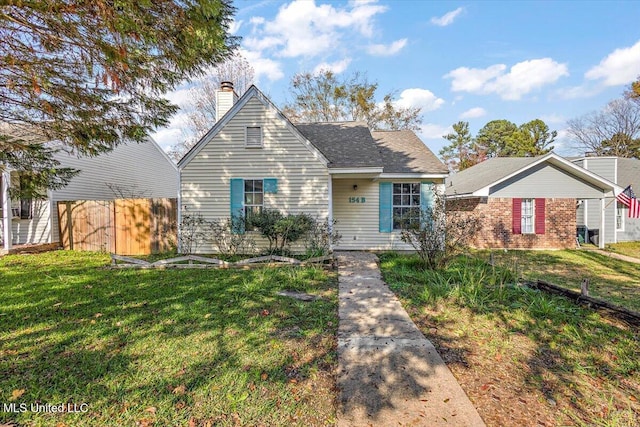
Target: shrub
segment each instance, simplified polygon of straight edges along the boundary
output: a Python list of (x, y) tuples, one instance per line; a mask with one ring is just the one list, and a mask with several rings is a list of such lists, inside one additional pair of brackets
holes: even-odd
[(426, 209), (420, 213), (420, 222), (401, 221), (404, 225), (401, 235), (401, 240), (411, 245), (416, 251), (424, 268), (436, 269), (445, 267), (454, 258), (468, 248), (468, 243), (475, 233), (479, 232), (481, 224), (480, 217), (476, 215), (467, 215), (463, 216), (454, 212), (445, 213), (445, 195), (437, 192), (434, 195), (434, 202), (431, 208)]
[(229, 257), (239, 254), (248, 254), (255, 251), (255, 242), (251, 236), (247, 233), (239, 234), (232, 231), (242, 227), (238, 226), (244, 222), (244, 218), (240, 217), (231, 218), (217, 219), (208, 222), (208, 227), (211, 233), (211, 238), (213, 242), (217, 247), (220, 254)]
[(207, 227), (208, 221), (205, 220), (199, 212), (194, 214), (186, 214), (182, 216), (178, 236), (179, 246), (181, 253), (189, 254), (196, 253), (201, 244), (204, 242), (207, 236)]
[(312, 257), (327, 255), (330, 254), (331, 246), (338, 243), (342, 237), (335, 229), (336, 220), (333, 220), (330, 225), (328, 218), (323, 221), (314, 219), (306, 238), (305, 247), (307, 256)]
[(279, 210), (264, 209), (260, 213), (251, 215), (247, 220), (249, 227), (255, 227), (269, 242), (269, 253), (285, 253), (289, 245), (301, 238), (312, 229), (314, 219), (309, 215), (304, 213), (283, 215)]

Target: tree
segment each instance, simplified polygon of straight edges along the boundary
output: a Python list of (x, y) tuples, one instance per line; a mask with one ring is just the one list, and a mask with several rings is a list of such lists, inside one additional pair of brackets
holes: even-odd
[(486, 159), (485, 152), (479, 149), (474, 140), (469, 130), (469, 123), (464, 121), (460, 121), (452, 125), (454, 132), (443, 136), (451, 143), (443, 148), (438, 152), (451, 171), (460, 171), (472, 166)]
[(637, 101), (640, 102), (640, 75), (636, 81), (631, 83), (627, 91), (625, 91), (625, 97), (628, 99), (632, 99)]
[(461, 121), (453, 125), (454, 132), (443, 137), (451, 142), (440, 151), (441, 158), (448, 164), (450, 170), (454, 171), (463, 170), (485, 160), (490, 157), (505, 157), (509, 156), (524, 157), (543, 155), (549, 152), (553, 149), (552, 143), (557, 135), (557, 131), (550, 131), (545, 122), (540, 119), (536, 119), (518, 126), (507, 120), (496, 120), (488, 122), (484, 127), (480, 129), (476, 137), (472, 137), (469, 131), (469, 123)]
[(325, 70), (317, 74), (307, 73), (295, 74), (290, 83), (290, 92), (294, 95), (294, 99), (283, 108), (284, 113), (292, 120), (296, 122), (330, 122), (354, 120), (359, 121), (366, 121), (370, 128), (393, 130), (406, 129), (417, 130), (421, 123), (421, 107), (400, 107), (394, 104), (395, 97), (393, 93), (389, 93), (384, 96), (381, 105), (377, 105), (375, 96), (378, 88), (378, 83), (370, 83), (364, 75), (356, 72), (350, 77), (341, 79), (331, 71)]
[(254, 82), (255, 73), (253, 68), (241, 54), (236, 53), (225, 61), (215, 66), (201, 79), (199, 83), (190, 89), (190, 99), (181, 109), (187, 113), (186, 129), (183, 129), (184, 137), (182, 141), (172, 146), (169, 155), (178, 162), (211, 128), (215, 124), (217, 107), (216, 102), (216, 92), (220, 87), (220, 83), (224, 81), (234, 82), (234, 89), (240, 97)]
[[(234, 10), (229, 0), (201, 0), (185, 2), (172, 0), (104, 2), (56, 2), (37, 0), (29, 2), (14, 2), (0, 7), (0, 100), (3, 107), (0, 111), (0, 122), (32, 126), (48, 141), (58, 141), (79, 154), (95, 155), (110, 150), (124, 140), (142, 143), (150, 130), (167, 124), (170, 117), (177, 109), (161, 96), (184, 80), (202, 74), (208, 67), (225, 59), (237, 45), (238, 39), (227, 34)], [(31, 164), (36, 172), (46, 169), (51, 176), (56, 175), (55, 167), (51, 167), (52, 151), (38, 148), (27, 140), (12, 133), (1, 131), (0, 136), (0, 150), (4, 166), (16, 167), (16, 158)]]
[(568, 121), (569, 133), (576, 143), (576, 148), (588, 152), (592, 152), (599, 155), (608, 155), (626, 157), (638, 157), (638, 150), (634, 147), (635, 143), (640, 137), (640, 103), (634, 100), (622, 98), (609, 102), (605, 108)]

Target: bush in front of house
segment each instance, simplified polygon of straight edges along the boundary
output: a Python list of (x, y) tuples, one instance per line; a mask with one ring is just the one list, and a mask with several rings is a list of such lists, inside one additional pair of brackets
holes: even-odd
[(463, 216), (454, 211), (446, 212), (445, 207), (445, 195), (435, 192), (432, 206), (420, 212), (420, 221), (399, 220), (402, 224), (401, 239), (404, 243), (410, 244), (416, 251), (423, 267), (430, 269), (438, 269), (446, 267), (449, 262), (466, 249), (473, 236), (481, 230), (481, 219), (479, 215), (467, 215)]
[(268, 252), (271, 254), (288, 254), (290, 244), (299, 240), (312, 230), (316, 220), (309, 215), (304, 213), (292, 214), (284, 214), (277, 210), (273, 209), (264, 209), (260, 212), (252, 215), (247, 218), (247, 225), (255, 229), (268, 240), (269, 244)]

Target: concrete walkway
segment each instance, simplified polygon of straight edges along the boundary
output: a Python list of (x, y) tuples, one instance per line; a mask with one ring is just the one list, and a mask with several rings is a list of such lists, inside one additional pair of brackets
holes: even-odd
[(598, 253), (605, 256), (616, 259), (621, 260), (632, 263), (639, 264), (640, 264), (640, 259), (633, 257), (625, 255), (607, 251), (599, 249), (586, 249), (586, 250)]
[(484, 426), (482, 419), (431, 343), (424, 336), (411, 320), (396, 297), (383, 282), (375, 255), (361, 252), (339, 252), (339, 321), (338, 338), (340, 406), (338, 416), (338, 426)]

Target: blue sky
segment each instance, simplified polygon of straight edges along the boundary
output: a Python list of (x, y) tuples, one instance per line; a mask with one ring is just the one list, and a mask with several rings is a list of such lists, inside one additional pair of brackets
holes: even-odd
[[(473, 135), (490, 120), (506, 119), (520, 124), (539, 117), (560, 134), (555, 149), (560, 154), (577, 154), (566, 134), (566, 121), (601, 108), (610, 100), (620, 97), (626, 86), (640, 74), (640, 2), (584, 1), (542, 2), (333, 1), (314, 0), (274, 1), (235, 1), (237, 10), (232, 32), (242, 37), (241, 52), (254, 67), (257, 85), (279, 108), (287, 101), (290, 78), (296, 73), (327, 68), (337, 73), (365, 72), (370, 80), (378, 82), (380, 98), (389, 91), (396, 92), (399, 105), (423, 107), (423, 126), (418, 135), (436, 154), (446, 142), (442, 137), (459, 120), (469, 121)], [(164, 149), (179, 141), (184, 117), (179, 113), (168, 128), (160, 130), (154, 136)], [(167, 96), (180, 105), (188, 96), (187, 84)]]

